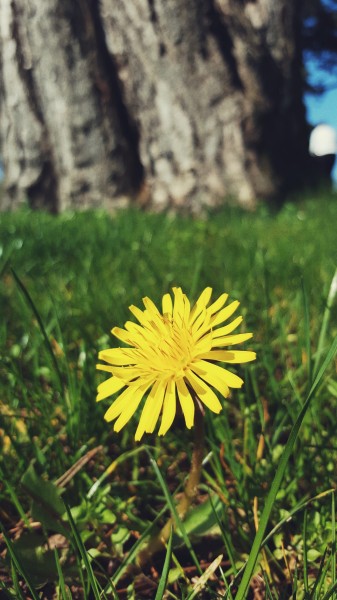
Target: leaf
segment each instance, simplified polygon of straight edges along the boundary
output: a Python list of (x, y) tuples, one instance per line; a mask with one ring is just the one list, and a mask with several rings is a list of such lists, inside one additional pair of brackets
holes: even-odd
[(54, 555), (53, 551), (48, 549), (46, 545), (46, 540), (43, 535), (35, 533), (28, 533), (22, 535), (19, 540), (13, 543), (13, 548), (21, 564), (30, 576), (34, 585), (46, 583), (48, 581), (54, 581), (57, 576), (57, 572)]
[(64, 506), (61, 497), (61, 492), (52, 482), (42, 479), (36, 472), (33, 465), (30, 465), (22, 477), (21, 482), (23, 486), (33, 500), (39, 505), (41, 505), (52, 513), (61, 516), (64, 512)]
[(33, 520), (38, 521), (42, 524), (45, 529), (49, 531), (54, 531), (63, 535), (69, 538), (69, 530), (66, 525), (58, 515), (54, 516), (49, 508), (38, 502), (33, 499), (31, 506), (31, 513)]
[(3, 538), (6, 544), (10, 558), (11, 558), (12, 566), (13, 583), (15, 584), (15, 580), (17, 572), (19, 572), (25, 581), (28, 587), (31, 594), (33, 600), (39, 600), (34, 588), (30, 575), (21, 561), (15, 549), (11, 540), (7, 536), (1, 525), (0, 524), (0, 528), (2, 532)]
[(307, 558), (309, 562), (313, 562), (315, 561), (322, 556), (322, 555), (323, 554), (315, 549), (309, 549), (307, 552)]
[[(223, 504), (218, 496), (214, 494), (211, 501), (209, 498), (203, 503), (190, 509), (187, 514), (184, 521), (185, 532), (190, 536), (201, 537), (217, 533), (220, 535), (220, 529), (218, 525), (218, 519), (215, 517), (221, 518), (223, 511)], [(181, 531), (178, 529), (174, 537), (182, 539)], [(174, 545), (175, 547), (178, 542), (176, 538)]]
[(54, 483), (42, 479), (36, 472), (33, 465), (30, 465), (21, 480), (21, 484), (32, 499), (31, 510), (33, 519), (39, 521), (46, 529), (55, 531), (69, 537), (69, 531), (65, 523), (62, 521), (61, 516), (65, 512), (63, 503), (61, 497), (61, 491)]

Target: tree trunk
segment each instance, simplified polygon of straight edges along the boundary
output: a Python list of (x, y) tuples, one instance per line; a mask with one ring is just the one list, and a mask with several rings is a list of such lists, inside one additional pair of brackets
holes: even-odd
[(125, 204), (130, 195), (139, 187), (142, 171), (138, 156), (136, 131), (129, 120), (120, 95), (120, 89), (112, 62), (106, 51), (96, 6), (98, 1), (38, 0), (1, 0), (0, 22), (3, 61), (2, 72), (2, 100), (1, 123), (8, 202), (18, 203), (27, 197), (32, 206), (45, 207), (57, 211), (72, 207), (106, 206), (113, 201), (115, 205)]
[(57, 211), (72, 208), (123, 206), (133, 200), (159, 210), (171, 207), (197, 212), (204, 206), (214, 206), (229, 196), (248, 208), (254, 206), (257, 198), (273, 198), (293, 185), (303, 169), (307, 155), (306, 125), (302, 101), (300, 52), (298, 46), (298, 4), (296, 0), (173, 0), (167, 2), (156, 0), (100, 0), (0, 0), (1, 100), (0, 126), (5, 170), (5, 193), (1, 208), (15, 206), (27, 199), (31, 205)]

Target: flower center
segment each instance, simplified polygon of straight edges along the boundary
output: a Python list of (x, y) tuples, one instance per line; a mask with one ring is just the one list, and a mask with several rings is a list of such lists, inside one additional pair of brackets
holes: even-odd
[(175, 322), (169, 322), (163, 319), (167, 330), (167, 335), (162, 335), (158, 341), (158, 345), (154, 349), (158, 355), (162, 369), (165, 374), (169, 374), (174, 377), (179, 377), (184, 376), (185, 369), (189, 366), (193, 359), (193, 352), (194, 342), (190, 331), (189, 331), (183, 322), (180, 326)]

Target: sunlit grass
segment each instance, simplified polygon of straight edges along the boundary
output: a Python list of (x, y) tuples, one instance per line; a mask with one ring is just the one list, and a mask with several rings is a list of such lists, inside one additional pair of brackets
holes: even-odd
[[(0, 519), (7, 538), (1, 541), (0, 576), (9, 599), (28, 594), (27, 585), (48, 599), (57, 585), (60, 598), (68, 598), (71, 585), (85, 597), (131, 597), (133, 585), (136, 598), (160, 598), (156, 592), (168, 588), (173, 598), (192, 598), (195, 579), (222, 554), (221, 564), (205, 583), (205, 598), (216, 598), (221, 591), (227, 598), (236, 597), (244, 564), (251, 554), (257, 523), (263, 521), (263, 508), (291, 431), (337, 333), (335, 288), (331, 284), (337, 264), (336, 234), (337, 198), (311, 198), (286, 206), (276, 215), (262, 208), (254, 215), (230, 208), (201, 219), (154, 215), (133, 210), (110, 216), (100, 212), (67, 214), (58, 218), (25, 210), (1, 216), (0, 231), (0, 404), (1, 464)], [(165, 440), (147, 435), (142, 446), (134, 442), (134, 425), (115, 435), (103, 419), (104, 407), (95, 404), (97, 352), (114, 342), (106, 333), (114, 325), (122, 326), (128, 318), (128, 306), (147, 295), (156, 302), (174, 285), (181, 286), (194, 301), (205, 286), (213, 287), (215, 296), (225, 291), (242, 304), (246, 330), (255, 332), (252, 347), (257, 353), (257, 363), (237, 370), (246, 382), (242, 390), (234, 390), (220, 415), (207, 415), (206, 452), (197, 505), (172, 535), (172, 547), (167, 550), (170, 561), (160, 554), (146, 570), (147, 579), (143, 580), (135, 557), (146, 536), (163, 525), (188, 472), (192, 437), (177, 420)], [(263, 538), (266, 542), (255, 566), (255, 582), (268, 598), (322, 598), (337, 597), (336, 570), (335, 501), (337, 445), (334, 438), (337, 426), (335, 362), (330, 362), (313, 396), (277, 492), (271, 499)], [(71, 509), (71, 521), (62, 502), (63, 497)]]

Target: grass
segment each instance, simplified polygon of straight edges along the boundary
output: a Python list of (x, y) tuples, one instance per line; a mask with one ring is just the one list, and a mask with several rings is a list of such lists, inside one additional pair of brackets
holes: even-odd
[[(276, 215), (262, 207), (252, 215), (230, 207), (201, 219), (150, 214), (131, 209), (111, 217), (102, 212), (68, 213), (59, 217), (26, 210), (0, 216), (0, 436), (1, 451), (0, 522), (0, 589), (5, 598), (118, 598), (219, 598), (276, 598), (337, 599), (335, 512), (337, 400), (335, 351), (337, 330), (336, 285), (337, 247), (336, 243), (337, 197), (312, 197), (288, 204)], [(95, 403), (97, 351), (111, 345), (110, 329), (128, 320), (128, 306), (148, 294), (155, 302), (174, 285), (181, 285), (192, 300), (209, 284), (215, 296), (226, 290), (232, 299), (240, 299), (246, 330), (255, 332), (251, 346), (258, 354), (257, 362), (237, 369), (246, 381), (242, 390), (235, 390), (219, 416), (207, 414), (207, 449), (197, 503), (171, 537), (165, 553), (157, 555), (142, 573), (137, 564), (137, 554), (147, 536), (165, 523), (188, 472), (193, 435), (178, 420), (166, 437), (147, 436), (143, 445), (134, 443), (135, 422), (117, 435), (102, 418), (109, 402)]]

